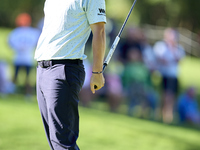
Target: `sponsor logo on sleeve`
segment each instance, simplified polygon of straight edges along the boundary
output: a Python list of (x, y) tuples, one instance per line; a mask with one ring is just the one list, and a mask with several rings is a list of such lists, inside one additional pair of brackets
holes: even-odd
[(99, 8), (99, 12), (98, 15), (102, 15), (106, 16), (106, 12), (105, 9), (101, 8)]

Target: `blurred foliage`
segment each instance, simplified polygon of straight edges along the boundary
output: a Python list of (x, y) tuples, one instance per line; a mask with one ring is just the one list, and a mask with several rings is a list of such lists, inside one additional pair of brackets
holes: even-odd
[[(197, 18), (200, 18), (200, 12), (198, 7), (200, 6), (200, 1), (196, 0), (138, 0), (136, 4), (130, 19), (133, 22), (137, 25), (142, 24), (149, 24), (153, 25), (179, 27), (183, 27), (196, 32), (200, 29), (200, 20)], [(44, 0), (1, 0), (0, 11), (0, 26), (9, 27), (13, 27), (15, 26), (14, 22), (15, 18), (19, 13), (26, 12), (30, 13), (33, 18), (33, 23), (36, 24), (43, 16), (43, 10)], [(114, 19), (119, 22), (123, 21), (128, 13), (134, 0), (106, 0), (107, 10), (107, 16)]]
[(146, 23), (154, 25), (165, 26), (179, 27), (183, 27), (196, 32), (199, 30), (200, 26), (200, 20), (197, 18), (200, 18), (200, 13), (199, 9), (200, 1), (192, 0), (141, 0), (143, 1), (138, 1), (137, 9), (140, 13), (140, 23)]
[[(182, 27), (186, 28), (194, 32), (199, 32), (200, 24), (200, 20), (197, 18), (200, 18), (200, 12), (198, 7), (200, 6), (200, 1), (194, 0), (137, 0), (137, 2), (133, 11), (129, 19), (137, 25), (140, 24), (148, 24), (161, 26)], [(107, 5), (107, 15), (119, 21), (123, 21), (128, 13), (134, 0), (108, 0), (106, 1)], [(114, 4), (112, 3), (115, 2)]]
[(30, 14), (32, 16), (33, 24), (38, 22), (43, 16), (43, 10), (44, 0), (1, 0), (0, 9), (0, 26), (9, 27), (15, 27), (15, 19), (18, 14), (23, 13), (25, 12)]

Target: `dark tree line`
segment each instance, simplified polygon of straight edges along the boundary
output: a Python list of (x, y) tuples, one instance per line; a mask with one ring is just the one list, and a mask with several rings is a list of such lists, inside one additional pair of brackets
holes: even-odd
[(198, 0), (159, 0), (155, 1), (151, 0), (138, 0), (137, 9), (140, 13), (140, 19), (141, 17), (140, 23), (142, 24), (146, 23), (154, 25), (178, 27), (184, 27), (195, 32), (198, 32), (200, 28), (200, 10), (199, 12), (200, 1)]
[(26, 12), (30, 14), (32, 16), (33, 22), (34, 23), (35, 23), (40, 20), (43, 16), (43, 8), (44, 0), (0, 0), (0, 26), (9, 27), (15, 27), (15, 19), (18, 14)]
[[(198, 0), (138, 0), (134, 9), (136, 9), (141, 24), (148, 24), (166, 26), (184, 27), (196, 32), (199, 30), (200, 26), (200, 10), (199, 12), (200, 1)], [(36, 22), (43, 17), (43, 10), (44, 0), (0, 0), (1, 1), (0, 6), (0, 26), (9, 27), (13, 27), (15, 26), (14, 22), (15, 18), (19, 13), (23, 12), (27, 12), (32, 15), (33, 21), (34, 23), (38, 23)], [(107, 9), (109, 9), (110, 5), (107, 5)], [(112, 0), (114, 5), (115, 0)], [(130, 8), (123, 8), (128, 10)], [(132, 1), (134, 0), (129, 0)]]

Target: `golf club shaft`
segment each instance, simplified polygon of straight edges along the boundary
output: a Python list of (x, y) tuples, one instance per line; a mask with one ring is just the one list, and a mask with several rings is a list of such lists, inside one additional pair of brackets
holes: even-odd
[(137, 0), (134, 0), (133, 4), (124, 22), (117, 36), (114, 41), (108, 54), (104, 62), (102, 71), (103, 73), (108, 64), (117, 46), (121, 36), (123, 30), (128, 20), (133, 9), (135, 5)]
[[(134, 0), (133, 4), (124, 22), (119, 32), (114, 41), (108, 54), (104, 62), (102, 70), (102, 74), (105, 70), (105, 69), (107, 66), (116, 48), (118, 44), (123, 30), (128, 20), (133, 9), (135, 5), (137, 0)], [(96, 89), (97, 87), (95, 84), (94, 88)]]

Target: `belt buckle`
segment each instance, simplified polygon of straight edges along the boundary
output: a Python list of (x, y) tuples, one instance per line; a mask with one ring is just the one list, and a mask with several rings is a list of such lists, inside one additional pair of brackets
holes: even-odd
[(45, 68), (46, 66), (45, 60), (43, 60), (39, 62), (38, 63), (41, 68)]
[(43, 63), (44, 68), (47, 68), (51, 66), (51, 61), (49, 60), (44, 60)]

